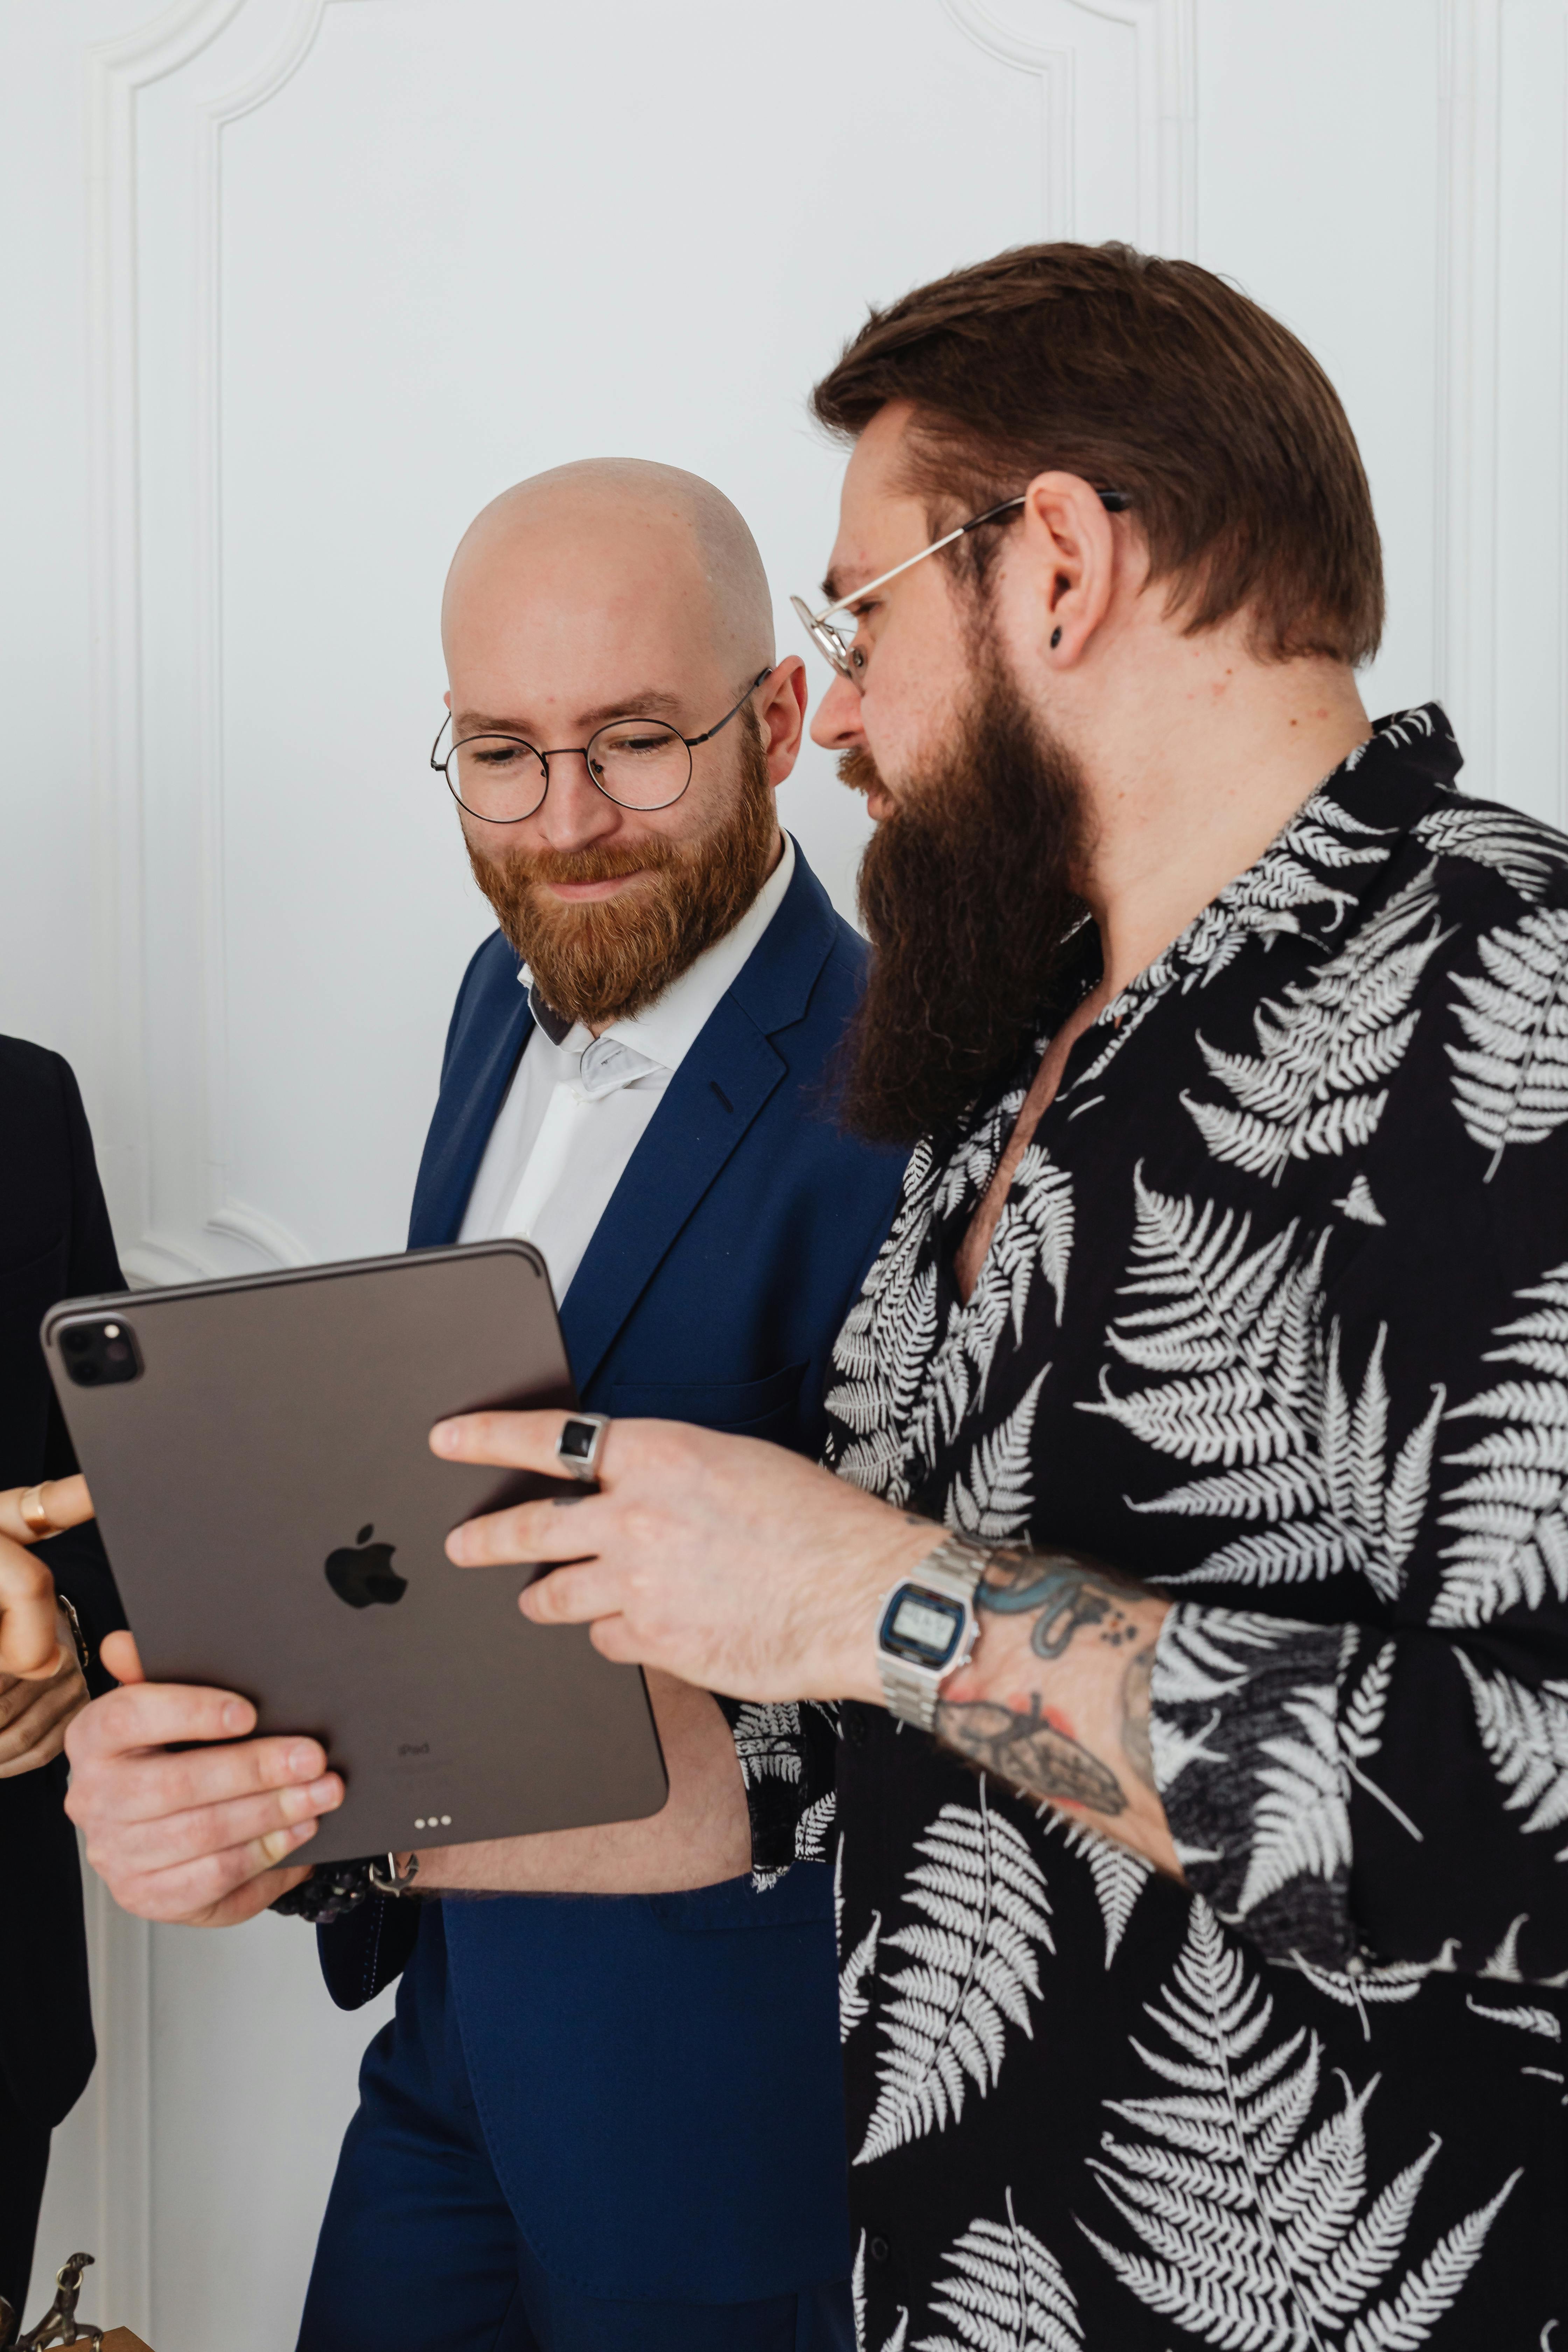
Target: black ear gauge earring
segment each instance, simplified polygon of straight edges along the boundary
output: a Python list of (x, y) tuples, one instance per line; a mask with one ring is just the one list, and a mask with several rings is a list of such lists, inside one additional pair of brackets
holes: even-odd
[(1061, 640), (1062, 633), (1060, 625), (1054, 630), (1049, 642), (1050, 649), (1054, 650), (1058, 647)]

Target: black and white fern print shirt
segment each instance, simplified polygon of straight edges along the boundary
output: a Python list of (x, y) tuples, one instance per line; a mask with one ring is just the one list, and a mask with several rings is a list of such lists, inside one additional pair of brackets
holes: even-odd
[[(1568, 2207), (1563, 2036), (1568, 1961), (1568, 840), (1527, 817), (1457, 793), (1458, 749), (1436, 706), (1390, 719), (1081, 1039), (1019, 1170), (971, 1300), (960, 1300), (952, 1263), (1032, 1076), (1034, 1056), (949, 1150), (917, 1152), (894, 1229), (837, 1345), (830, 1459), (841, 1475), (982, 1538), (1039, 1540), (1112, 1562), (1173, 1597), (1153, 1676), (1155, 1769), (1188, 1889), (1080, 1826), (1047, 1815), (875, 1710), (846, 1706), (837, 1754), (842, 1982), (858, 2312), (869, 2351), (1398, 2352), (1419, 2347), (1568, 2351)], [(826, 1816), (822, 1723), (809, 1711), (794, 1770), (770, 1775), (773, 1806), (790, 1790), (808, 1851)], [(1090, 929), (1063, 1001), (1092, 977)]]

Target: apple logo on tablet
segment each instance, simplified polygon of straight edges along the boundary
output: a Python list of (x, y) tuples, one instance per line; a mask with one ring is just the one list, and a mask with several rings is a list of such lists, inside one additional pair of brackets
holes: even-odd
[(370, 1541), (374, 1527), (368, 1523), (360, 1529), (355, 1547), (342, 1547), (331, 1551), (325, 1561), (325, 1577), (335, 1595), (350, 1606), (360, 1610), (373, 1604), (391, 1605), (400, 1601), (407, 1588), (407, 1580), (391, 1568), (395, 1546)]

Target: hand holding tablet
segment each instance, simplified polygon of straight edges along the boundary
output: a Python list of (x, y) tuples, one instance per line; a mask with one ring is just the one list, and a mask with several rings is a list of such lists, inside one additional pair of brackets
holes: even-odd
[[(518, 1610), (519, 1573), (464, 1577), (444, 1556), (447, 1531), (471, 1515), (562, 1489), (559, 1481), (439, 1463), (427, 1434), (445, 1412), (573, 1402), (572, 1382), (542, 1260), (523, 1244), (507, 1241), (57, 1307), (46, 1322), (45, 1349), (141, 1650), (105, 1660), (127, 1683), (72, 1727), (73, 1811), (118, 1898), (147, 1916), (229, 1920), (261, 1907), (300, 1873), (279, 1865), (308, 1841), (311, 1863), (449, 1843), (639, 1818), (661, 1810), (668, 1785), (640, 1674), (606, 1663), (584, 1634), (532, 1627)], [(109, 1320), (128, 1353), (110, 1358)]]

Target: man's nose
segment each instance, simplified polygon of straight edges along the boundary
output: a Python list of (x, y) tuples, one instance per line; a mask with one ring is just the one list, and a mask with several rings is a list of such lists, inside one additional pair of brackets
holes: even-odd
[(865, 748), (866, 740), (862, 719), (860, 694), (850, 681), (837, 675), (817, 708), (809, 729), (812, 740), (821, 748), (838, 752)]
[(621, 822), (621, 811), (593, 782), (583, 751), (552, 752), (548, 763), (548, 790), (533, 822), (542, 844), (558, 851), (584, 848), (616, 833)]

